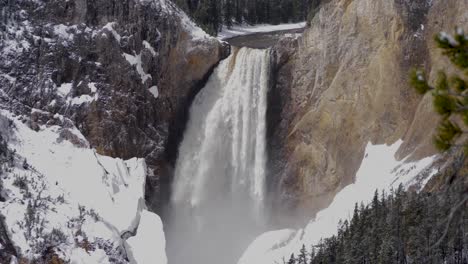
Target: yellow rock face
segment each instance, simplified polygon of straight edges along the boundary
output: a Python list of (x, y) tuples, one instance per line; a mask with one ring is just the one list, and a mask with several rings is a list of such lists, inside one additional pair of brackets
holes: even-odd
[(390, 144), (401, 138), (405, 141), (398, 153), (399, 159), (412, 155), (412, 159), (419, 159), (435, 153), (432, 143), (432, 132), (438, 120), (432, 109), (432, 102), (430, 96), (424, 98), (416, 94), (408, 84), (409, 69), (413, 66), (424, 66), (432, 75), (447, 63), (433, 43), (433, 35), (442, 30), (451, 32), (456, 25), (468, 26), (468, 0), (433, 0), (431, 5), (428, 1), (366, 0), (332, 0), (322, 5), (302, 37), (298, 41), (296, 50), (286, 63), (278, 68), (279, 76), (275, 87), (289, 98), (284, 102), (278, 134), (285, 136), (282, 150), (287, 160), (279, 174), (280, 186), (287, 197), (294, 197), (297, 206), (310, 208), (312, 213), (327, 205), (340, 189), (352, 182), (363, 158), (365, 147), (369, 141), (375, 144)]

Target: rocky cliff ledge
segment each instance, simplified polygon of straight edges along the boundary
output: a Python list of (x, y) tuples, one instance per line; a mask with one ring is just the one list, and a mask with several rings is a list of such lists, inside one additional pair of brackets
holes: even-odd
[[(75, 124), (99, 154), (122, 158), (145, 157), (150, 170), (147, 187), (147, 198), (151, 207), (156, 208), (160, 199), (160, 185), (170, 173), (170, 164), (175, 154), (168, 152), (166, 146), (177, 143), (183, 121), (185, 110), (197, 88), (227, 51), (219, 41), (207, 35), (193, 24), (172, 2), (164, 0), (141, 0), (119, 1), (100, 0), (46, 1), (13, 1), (1, 0), (0, 5), (0, 49), (2, 56), (0, 60), (0, 82), (2, 107), (22, 115), (31, 128), (39, 129), (41, 125), (62, 124), (64, 137), (72, 137), (73, 133), (66, 133), (71, 121)], [(172, 143), (168, 141), (170, 133), (174, 134)], [(55, 114), (64, 115), (65, 119), (56, 118)], [(74, 143), (81, 145), (80, 139), (75, 139)]]
[(425, 67), (433, 79), (439, 69), (449, 64), (434, 45), (433, 36), (440, 31), (452, 31), (457, 24), (464, 27), (468, 24), (468, 0), (462, 0), (390, 0), (331, 0), (321, 2), (303, 36), (298, 39), (285, 38), (273, 50), (276, 66), (274, 70), (276, 77), (270, 95), (269, 124), (270, 160), (272, 172), (276, 180), (269, 187), (280, 193), (279, 200), (289, 208), (307, 208), (311, 214), (328, 205), (337, 192), (352, 181), (363, 159), (365, 147), (369, 141), (375, 144), (390, 144), (402, 138), (404, 143), (399, 150), (398, 158), (420, 159), (436, 153), (432, 146), (432, 131), (438, 120), (432, 109), (431, 96), (421, 98), (408, 86), (408, 72), (412, 66)]

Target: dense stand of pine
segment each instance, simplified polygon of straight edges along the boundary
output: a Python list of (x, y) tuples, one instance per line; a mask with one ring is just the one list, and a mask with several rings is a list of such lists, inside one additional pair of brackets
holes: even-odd
[(209, 33), (215, 35), (222, 30), (223, 27), (230, 27), (234, 24), (260, 24), (262, 23), (275, 24), (297, 22), (305, 21), (313, 3), (320, 0), (172, 0), (191, 16), (199, 25)]
[(418, 264), (427, 263), (464, 264), (468, 263), (468, 195), (462, 186), (453, 186), (452, 188), (436, 194), (426, 193), (407, 192), (400, 188), (387, 195), (379, 195), (377, 190), (370, 206), (356, 205), (352, 219), (344, 222), (339, 226), (337, 235), (323, 240), (317, 245), (313, 245), (309, 250), (304, 246), (298, 254), (292, 255), (289, 261), (283, 260), (286, 264), (323, 264), (327, 263), (368, 264), (409, 264), (413, 263)]

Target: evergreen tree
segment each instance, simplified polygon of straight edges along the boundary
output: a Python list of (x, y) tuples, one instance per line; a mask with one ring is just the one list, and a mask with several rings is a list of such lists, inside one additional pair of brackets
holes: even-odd
[(297, 260), (297, 264), (308, 264), (308, 255), (305, 245), (303, 245), (298, 256)]
[(198, 24), (202, 28), (209, 33), (215, 35), (225, 26), (229, 28), (234, 24), (260, 24), (265, 23), (272, 24), (305, 21), (310, 4), (308, 0), (172, 0), (182, 9), (190, 15)]
[(468, 214), (466, 189), (462, 186), (454, 185), (450, 189), (434, 194), (406, 192), (401, 186), (383, 199), (378, 199), (378, 192), (375, 193), (371, 206), (355, 206), (355, 213), (349, 225), (346, 220), (339, 225), (337, 235), (320, 241), (317, 245), (311, 247), (311, 253), (307, 253), (305, 245), (301, 248), (297, 259), (292, 255), (289, 262), (295, 264), (304, 263), (304, 256), (308, 257), (307, 264), (331, 263), (336, 264), (370, 263), (385, 264), (411, 264), (430, 263), (463, 264), (468, 263)]
[(224, 25), (225, 25), (229, 28), (231, 28), (233, 23), (234, 16), (234, 12), (233, 8), (234, 8), (233, 0), (225, 0), (224, 5)]
[(286, 263), (289, 264), (296, 264), (296, 259), (294, 255), (295, 254), (291, 254), (291, 256), (288, 262)]
[(312, 244), (311, 249), (311, 250), (309, 254), (309, 264), (313, 264), (315, 263), (314, 260), (316, 256), (315, 248)]
[[(436, 111), (442, 118), (439, 124), (437, 134), (434, 140), (436, 147), (441, 150), (445, 151), (458, 144), (458, 139), (468, 132), (466, 129), (468, 126), (468, 85), (465, 78), (468, 76), (468, 37), (461, 28), (457, 28), (454, 36), (444, 33), (439, 34), (435, 39), (443, 54), (448, 57), (455, 67), (462, 71), (462, 76), (455, 74), (449, 78), (445, 72), (440, 71), (435, 86), (431, 86), (428, 82), (423, 70), (413, 70), (410, 77), (410, 83), (418, 93), (423, 94), (432, 91), (434, 107)], [(468, 144), (465, 139), (460, 145), (466, 147)], [(455, 120), (460, 119), (460, 121)]]

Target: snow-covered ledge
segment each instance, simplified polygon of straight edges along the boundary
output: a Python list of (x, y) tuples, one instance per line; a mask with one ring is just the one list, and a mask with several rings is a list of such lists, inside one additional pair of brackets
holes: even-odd
[[(9, 148), (15, 151), (15, 160), (7, 172), (2, 175), (5, 202), (0, 202), (0, 212), (4, 216), (10, 239), (19, 250), (21, 255), (30, 258), (40, 257), (42, 243), (53, 233), (60, 238), (55, 251), (60, 258), (74, 264), (95, 264), (110, 263), (113, 258), (125, 263), (127, 258), (141, 260), (140, 254), (146, 250), (137, 247), (149, 245), (138, 241), (152, 239), (151, 244), (158, 242), (159, 247), (151, 247), (152, 259), (159, 264), (166, 264), (164, 235), (160, 217), (145, 210), (144, 194), (147, 169), (144, 159), (135, 158), (126, 160), (99, 155), (90, 146), (81, 133), (75, 128), (63, 128), (59, 126), (41, 126), (39, 131), (32, 130), (17, 117), (4, 110), (0, 110), (0, 118), (11, 121), (10, 136), (8, 143)], [(129, 234), (134, 234), (136, 229), (137, 236), (128, 240), (132, 252), (126, 252), (125, 241)], [(28, 212), (41, 221), (27, 221)], [(64, 116), (56, 115), (58, 121), (63, 120)], [(41, 204), (37, 207), (31, 208), (31, 204)], [(32, 232), (27, 235), (30, 224)], [(131, 261), (140, 264), (149, 262)]]
[(126, 252), (131, 264), (167, 264), (167, 258), (165, 250), (166, 246), (162, 222), (159, 216), (151, 212), (144, 210), (142, 213), (136, 236), (128, 238), (125, 244)]

